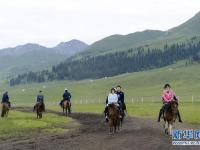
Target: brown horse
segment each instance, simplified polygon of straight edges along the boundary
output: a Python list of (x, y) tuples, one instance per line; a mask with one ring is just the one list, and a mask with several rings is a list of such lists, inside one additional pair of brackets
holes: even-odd
[(109, 113), (108, 117), (109, 121), (110, 133), (114, 133), (113, 132), (115, 133), (117, 128), (117, 126), (119, 131), (120, 121), (119, 114), (117, 106), (114, 104), (109, 104), (108, 109), (108, 113)]
[(121, 128), (124, 120), (125, 114), (123, 107), (123, 106), (120, 102), (120, 112), (121, 116), (120, 121), (120, 126)]
[(2, 106), (1, 117), (5, 117), (3, 116), (7, 117), (8, 115), (9, 110), (9, 106), (8, 103), (2, 103)]
[(172, 135), (172, 126), (175, 121), (177, 117), (178, 111), (178, 102), (174, 101), (170, 102), (169, 105), (168, 103), (166, 107), (167, 107), (165, 112), (164, 113), (164, 117), (163, 117), (165, 124), (164, 123), (165, 133), (171, 135)]
[(66, 116), (71, 114), (71, 107), (70, 102), (65, 100), (63, 103), (62, 108), (63, 108), (63, 112)]
[(36, 109), (37, 116), (37, 120), (38, 118), (41, 119), (42, 118), (42, 114), (44, 111), (44, 104), (42, 103), (38, 103), (34, 106), (33, 113)]

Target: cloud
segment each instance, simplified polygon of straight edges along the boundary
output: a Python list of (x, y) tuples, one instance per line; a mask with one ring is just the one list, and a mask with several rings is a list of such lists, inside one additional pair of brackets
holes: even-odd
[(1, 28), (0, 37), (0, 48), (5, 47), (14, 46), (28, 42), (39, 43), (48, 46), (53, 46), (62, 41), (66, 41), (75, 38), (91, 43), (104, 37), (113, 34), (126, 34), (147, 29), (155, 29), (166, 30), (182, 23), (199, 11), (200, 1), (192, 0), (139, 0), (141, 1), (133, 0), (14, 0), (0, 0), (0, 30)]

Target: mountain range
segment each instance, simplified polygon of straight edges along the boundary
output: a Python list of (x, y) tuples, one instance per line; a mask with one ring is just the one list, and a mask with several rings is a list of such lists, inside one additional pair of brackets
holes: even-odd
[(43, 69), (62, 62), (64, 62), (60, 64), (68, 64), (74, 60), (79, 59), (90, 57), (96, 57), (100, 55), (104, 55), (110, 53), (115, 53), (121, 51), (125, 52), (131, 49), (137, 50), (138, 47), (157, 48), (161, 48), (164, 44), (180, 43), (195, 36), (200, 36), (200, 11), (195, 16), (178, 26), (170, 29), (166, 31), (154, 30), (146, 30), (125, 35), (121, 35), (117, 34), (106, 37), (101, 40), (97, 41), (90, 45), (88, 45), (83, 42), (77, 40), (73, 40), (68, 42), (63, 42), (52, 48), (48, 48), (35, 44), (28, 44), (20, 46), (13, 48), (4, 49), (0, 51), (0, 69), (4, 71), (4, 76), (12, 77), (14, 75), (21, 74), (30, 70), (35, 71)]
[(50, 48), (45, 47), (38, 44), (28, 43), (24, 45), (17, 46), (13, 48), (9, 48), (1, 49), (0, 52), (0, 71), (1, 69), (0, 76), (1, 78), (10, 77), (12, 77), (18, 74), (24, 73), (28, 71), (36, 71), (50, 67), (59, 63), (63, 61), (69, 57), (77, 53), (82, 51), (89, 46), (85, 43), (81, 41), (73, 39), (73, 40), (66, 42), (62, 42), (54, 47)]

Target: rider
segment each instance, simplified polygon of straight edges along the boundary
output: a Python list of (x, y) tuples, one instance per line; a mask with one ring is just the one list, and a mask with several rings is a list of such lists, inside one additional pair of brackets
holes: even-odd
[(44, 97), (43, 92), (40, 90), (38, 94), (36, 99), (36, 103), (34, 107), (35, 108), (37, 104), (41, 103), (43, 106), (45, 112), (45, 110)]
[(11, 105), (11, 104), (9, 100), (8, 91), (6, 91), (3, 95), (1, 103), (7, 103), (10, 109)]
[(123, 88), (119, 85), (116, 87), (117, 91), (116, 93), (118, 97), (118, 102), (124, 112), (127, 114), (126, 106), (124, 100), (124, 91), (123, 93), (121, 89)]
[(108, 121), (108, 108), (109, 104), (114, 104), (118, 107), (118, 111), (120, 111), (119, 105), (118, 102), (118, 97), (116, 93), (116, 88), (112, 88), (106, 100), (106, 106), (104, 111), (106, 120), (107, 123)]
[(71, 97), (71, 93), (67, 90), (69, 89), (65, 89), (63, 96), (63, 98), (60, 103), (61, 108), (63, 106), (63, 102), (66, 101), (68, 101), (70, 105), (71, 108), (71, 101), (70, 103)]
[[(175, 94), (171, 88), (170, 84), (166, 83), (168, 84), (165, 84), (162, 96), (163, 105), (161, 109), (160, 110), (158, 118), (158, 122), (160, 122), (160, 119), (162, 115), (163, 115), (166, 110), (169, 103), (170, 102), (174, 100), (174, 101), (178, 102), (178, 100), (176, 96), (175, 95)], [(179, 111), (178, 110), (178, 115), (177, 113), (179, 120), (179, 122), (182, 122)]]

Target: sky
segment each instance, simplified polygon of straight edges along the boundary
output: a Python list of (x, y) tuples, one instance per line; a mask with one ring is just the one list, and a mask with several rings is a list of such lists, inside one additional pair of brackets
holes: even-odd
[(179, 25), (195, 15), (196, 13), (200, 11), (200, 0), (0, 0), (0, 48), (12, 47), (28, 43), (37, 43), (51, 48), (61, 42), (65, 42), (74, 39), (78, 39), (90, 44), (107, 36), (114, 34), (123, 34), (123, 35), (147, 29), (166, 30)]

